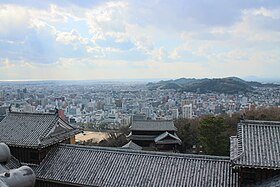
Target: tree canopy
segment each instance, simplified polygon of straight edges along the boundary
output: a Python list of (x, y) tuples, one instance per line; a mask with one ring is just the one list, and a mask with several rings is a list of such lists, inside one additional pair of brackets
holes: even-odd
[(224, 119), (221, 117), (205, 117), (207, 118), (202, 119), (200, 123), (199, 130), (199, 141), (201, 146), (202, 144), (203, 151), (204, 153), (212, 155), (229, 155), (229, 141), (228, 128), (229, 128), (227, 124), (225, 124)]

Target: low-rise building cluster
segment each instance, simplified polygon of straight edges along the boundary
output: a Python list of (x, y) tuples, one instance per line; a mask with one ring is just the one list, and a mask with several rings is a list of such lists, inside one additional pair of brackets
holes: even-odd
[(65, 120), (71, 123), (84, 124), (86, 128), (103, 129), (117, 129), (122, 126), (128, 126), (132, 121), (132, 116), (136, 114), (144, 114), (147, 119), (156, 120), (173, 120), (179, 118), (193, 118), (209, 114), (217, 115), (224, 113), (232, 114), (236, 112), (242, 112), (260, 107), (280, 106), (280, 94), (279, 87), (264, 87), (256, 88), (253, 92), (234, 94), (230, 94), (210, 93), (202, 94), (187, 92), (180, 92), (173, 90), (149, 90), (144, 83), (103, 82), (76, 82), (72, 83), (68, 82), (36, 82), (32, 83), (2, 83), (0, 86), (0, 120), (11, 105), (11, 111), (24, 112), (36, 112), (40, 113), (49, 112), (53, 112), (58, 109)]

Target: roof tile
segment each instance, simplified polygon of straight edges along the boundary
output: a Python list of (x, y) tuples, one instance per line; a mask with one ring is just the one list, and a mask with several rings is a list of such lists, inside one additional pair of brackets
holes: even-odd
[(261, 121), (245, 120), (238, 124), (238, 133), (237, 137), (231, 137), (231, 159), (235, 165), (241, 165), (244, 167), (267, 168), (274, 169), (280, 169), (280, 122), (266, 121)]
[(140, 120), (138, 121), (133, 121), (132, 125), (131, 126), (131, 130), (148, 131), (177, 131), (176, 127), (174, 125), (173, 121), (157, 120), (144, 120), (140, 121)]
[[(0, 141), (5, 143), (10, 146), (33, 147), (43, 146), (42, 147), (55, 143), (56, 143), (70, 137), (71, 136), (77, 134), (80, 130), (75, 129), (66, 123), (61, 120), (58, 115), (54, 114), (27, 113), (23, 113), (11, 112), (0, 122)], [(53, 136), (47, 136), (55, 127), (59, 121), (68, 128), (64, 128), (64, 132), (61, 131)]]
[(122, 149), (95, 147), (91, 147), (76, 145), (68, 145), (62, 144), (50, 152), (40, 165), (35, 171), (38, 179), (51, 180), (88, 186), (227, 186), (238, 186), (237, 182), (238, 178), (237, 173), (232, 172), (230, 159), (226, 157), (204, 156), (169, 153), (163, 153), (142, 151), (138, 151)]

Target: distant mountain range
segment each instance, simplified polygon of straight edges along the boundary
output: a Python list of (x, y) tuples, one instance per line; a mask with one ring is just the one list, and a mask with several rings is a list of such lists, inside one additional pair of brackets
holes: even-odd
[(173, 80), (161, 81), (154, 83), (148, 83), (147, 85), (150, 90), (157, 89), (174, 89), (178, 91), (194, 92), (201, 93), (211, 93), (209, 92), (221, 93), (232, 94), (249, 92), (254, 91), (255, 88), (260, 87), (280, 87), (280, 85), (276, 84), (263, 84), (259, 82), (251, 81), (246, 81), (237, 77), (228, 77), (224, 78), (218, 78), (210, 79), (206, 78), (202, 79), (188, 78), (182, 78)]

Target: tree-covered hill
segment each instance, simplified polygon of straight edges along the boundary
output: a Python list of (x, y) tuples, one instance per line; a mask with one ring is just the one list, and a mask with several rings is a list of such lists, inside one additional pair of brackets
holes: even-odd
[(174, 89), (178, 91), (196, 92), (199, 93), (208, 93), (212, 92), (217, 93), (222, 93), (231, 94), (248, 92), (253, 91), (256, 87), (273, 86), (278, 86), (280, 85), (270, 84), (264, 84), (257, 82), (249, 82), (236, 77), (226, 77), (228, 78), (223, 78), (207, 79), (209, 78), (202, 79), (198, 79), (190, 78), (192, 79), (182, 78), (173, 80), (161, 81), (160, 81), (156, 83), (149, 83), (147, 84), (148, 88), (152, 90), (155, 89)]

